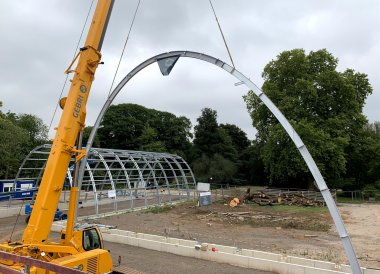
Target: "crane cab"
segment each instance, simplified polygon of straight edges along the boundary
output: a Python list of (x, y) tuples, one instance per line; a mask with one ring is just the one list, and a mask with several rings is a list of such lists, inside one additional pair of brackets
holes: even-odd
[[(103, 249), (104, 246), (100, 231), (99, 231), (98, 227), (91, 225), (82, 225), (75, 229), (73, 235), (73, 239), (70, 243), (78, 250), (82, 252), (88, 251), (96, 249)], [(63, 246), (65, 244), (66, 236), (66, 230), (62, 230), (61, 233), (60, 242)]]

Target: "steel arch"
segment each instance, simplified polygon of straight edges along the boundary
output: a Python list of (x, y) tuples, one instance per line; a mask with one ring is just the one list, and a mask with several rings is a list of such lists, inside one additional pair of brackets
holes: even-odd
[[(214, 57), (197, 52), (187, 51), (172, 51), (174, 52), (163, 53), (150, 58), (140, 64), (124, 77), (118, 85), (108, 97), (94, 125), (85, 150), (88, 152), (92, 145), (93, 140), (105, 113), (114, 99), (126, 84), (139, 72), (148, 66), (160, 60), (172, 57), (188, 57), (204, 61), (212, 64), (226, 71), (242, 82), (256, 94), (261, 101), (265, 104), (287, 132), (301, 154), (315, 180), (317, 185), (323, 196), (327, 206), (333, 219), (352, 269), (353, 273), (361, 273), (360, 267), (352, 244), (336, 205), (326, 184), (314, 160), (302, 140), (289, 122), (281, 112), (267, 96), (263, 92), (258, 86), (240, 72), (226, 63)], [(82, 164), (79, 172), (79, 187), (84, 170), (84, 165)], [(82, 162), (83, 164), (86, 160), (86, 157)]]

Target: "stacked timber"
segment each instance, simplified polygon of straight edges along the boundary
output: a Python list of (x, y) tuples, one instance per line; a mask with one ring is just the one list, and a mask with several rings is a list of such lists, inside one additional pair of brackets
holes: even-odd
[(255, 203), (261, 205), (279, 205), (281, 204), (286, 205), (309, 206), (323, 206), (325, 202), (314, 199), (306, 197), (303, 191), (295, 191), (287, 193), (283, 193), (273, 194), (264, 191), (266, 190), (251, 193), (250, 188), (248, 188), (244, 196), (241, 201), (245, 203)]

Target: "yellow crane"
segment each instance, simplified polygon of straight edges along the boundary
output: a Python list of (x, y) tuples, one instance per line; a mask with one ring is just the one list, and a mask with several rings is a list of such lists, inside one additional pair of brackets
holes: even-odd
[[(40, 185), (29, 222), (22, 236), (22, 240), (0, 244), (0, 250), (7, 253), (30, 258), (91, 273), (112, 273), (112, 259), (108, 250), (102, 249), (103, 245), (101, 235), (98, 229), (92, 226), (83, 226), (74, 230), (75, 209), (78, 189), (75, 185), (71, 189), (68, 216), (66, 229), (62, 231), (59, 243), (50, 242), (48, 238), (56, 209), (58, 204), (67, 170), (72, 156), (76, 155), (76, 161), (80, 160), (85, 154), (77, 141), (79, 134), (84, 128), (87, 101), (96, 70), (101, 60), (100, 52), (114, 0), (99, 0), (96, 7), (84, 47), (80, 51), (74, 59), (66, 72), (74, 74), (67, 97), (61, 99), (60, 104), (63, 110), (43, 176)], [(7, 258), (9, 259), (0, 259), (0, 271), (5, 273), (4, 269), (9, 269), (9, 273), (16, 270), (26, 273), (50, 273), (59, 272), (58, 270), (50, 272), (35, 266), (29, 269), (25, 263)], [(76, 69), (70, 69), (77, 62)]]

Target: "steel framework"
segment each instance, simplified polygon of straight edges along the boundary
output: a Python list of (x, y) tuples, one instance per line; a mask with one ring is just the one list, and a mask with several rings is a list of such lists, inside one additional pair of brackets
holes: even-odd
[[(116, 211), (124, 209), (132, 209), (137, 206), (146, 206), (168, 202), (172, 202), (176, 200), (191, 198), (190, 191), (195, 188), (195, 179), (192, 170), (184, 159), (176, 155), (165, 153), (109, 149), (95, 148), (91, 148), (89, 152), (85, 170), (82, 181), (81, 190), (80, 203), (94, 204), (95, 208), (95, 214), (104, 213), (108, 211)], [(19, 170), (15, 180), (31, 179), (36, 181), (36, 187), (40, 182), (50, 150), (50, 145), (42, 145), (31, 151), (24, 160)], [(68, 188), (73, 185), (74, 177), (74, 159), (72, 159), (72, 163), (68, 169), (64, 186)], [(61, 201), (65, 202), (69, 198), (64, 190)]]

